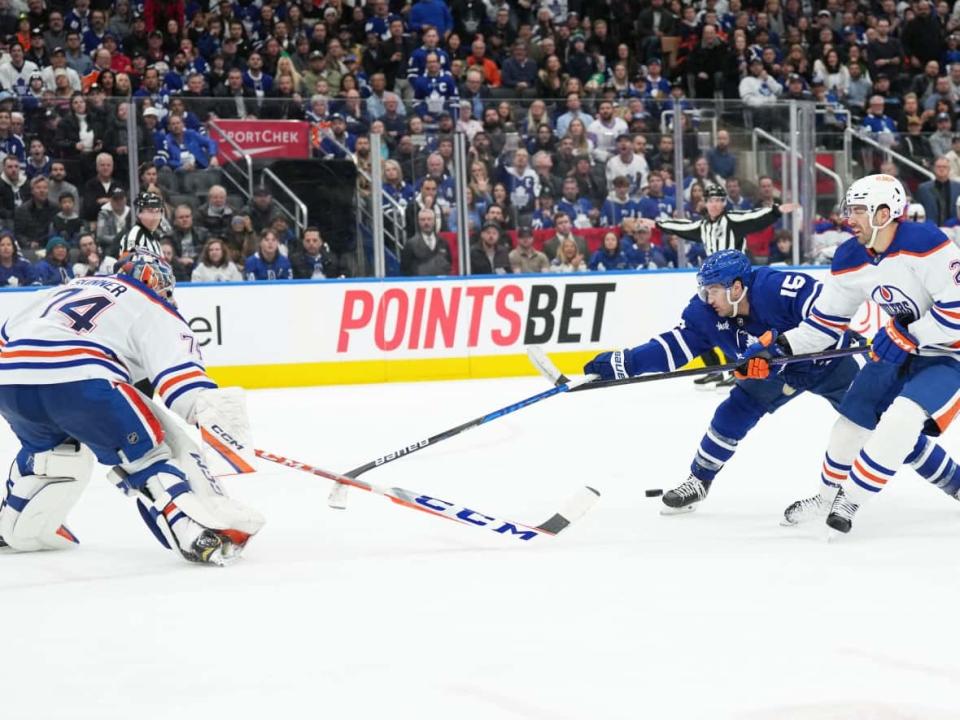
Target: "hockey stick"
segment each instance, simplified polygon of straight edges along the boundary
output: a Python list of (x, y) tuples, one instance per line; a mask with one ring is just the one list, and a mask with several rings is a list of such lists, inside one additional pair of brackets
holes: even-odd
[(490, 516), (464, 506), (398, 487), (385, 487), (365, 482), (349, 476), (321, 469), (258, 449), (254, 452), (260, 458), (287, 467), (296, 469), (346, 485), (389, 498), (394, 503), (469, 526), (485, 528), (501, 535), (513, 536), (526, 541), (542, 536), (555, 536), (585, 514), (596, 502), (601, 494), (587, 485), (573, 495), (561, 509), (544, 522), (534, 527)]
[[(735, 363), (673, 371), (608, 380), (590, 380), (568, 388), (568, 392), (573, 392), (617, 386), (693, 376), (734, 370), (744, 364), (742, 360)], [(857, 355), (869, 351), (869, 345), (827, 350), (818, 352), (789, 356), (772, 358), (769, 364), (776, 366), (799, 362), (832, 359)], [(534, 346), (528, 349), (528, 357), (546, 379), (551, 381), (557, 387), (569, 384), (571, 380), (561, 372), (540, 347)], [(591, 375), (585, 378), (596, 378)]]
[[(542, 392), (463, 423), (374, 459), (345, 473), (345, 476), (354, 479), (371, 470), (411, 454), (424, 448), (450, 438), (546, 399), (571, 390), (591, 380), (593, 375), (584, 378), (557, 384), (549, 390)], [(328, 499), (328, 506), (342, 510), (345, 506), (344, 488), (335, 484)]]

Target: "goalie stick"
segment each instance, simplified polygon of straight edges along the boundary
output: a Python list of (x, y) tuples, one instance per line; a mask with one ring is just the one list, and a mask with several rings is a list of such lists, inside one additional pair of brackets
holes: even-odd
[(362, 481), (352, 477), (314, 467), (307, 464), (257, 449), (256, 455), (265, 460), (331, 480), (335, 482), (387, 497), (394, 503), (469, 526), (484, 528), (499, 534), (518, 538), (525, 542), (541, 536), (556, 536), (585, 514), (596, 502), (600, 496), (599, 492), (588, 486), (583, 487), (566, 502), (561, 509), (544, 522), (534, 527), (494, 517), (455, 503), (401, 488), (380, 486)]
[[(388, 453), (344, 473), (346, 477), (355, 479), (368, 471), (411, 454), (424, 448), (445, 440), (546, 399), (571, 390), (589, 381), (593, 376), (583, 378), (556, 384), (549, 390), (539, 393), (456, 426)], [(345, 492), (347, 483), (337, 483), (331, 490), (327, 505), (333, 508), (342, 510), (345, 506)]]
[[(573, 387), (568, 388), (568, 392), (573, 392), (676, 378), (693, 376), (734, 370), (742, 365), (743, 360), (735, 363), (642, 375), (610, 380), (597, 380), (595, 375), (585, 376), (586, 382), (580, 382)], [(869, 351), (868, 345), (827, 350), (812, 353), (773, 358), (769, 361), (772, 367), (797, 362), (832, 359), (856, 355)], [(562, 373), (539, 346), (530, 346), (527, 351), (528, 357), (541, 374), (558, 388), (573, 382)]]

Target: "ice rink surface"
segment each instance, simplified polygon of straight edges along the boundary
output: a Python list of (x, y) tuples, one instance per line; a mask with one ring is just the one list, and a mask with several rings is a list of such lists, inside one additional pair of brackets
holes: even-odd
[[(764, 421), (744, 443), (697, 513), (660, 517), (660, 500), (644, 498), (644, 488), (674, 486), (686, 478), (692, 453), (721, 394), (694, 391), (689, 379), (558, 396), (371, 472), (364, 479), (427, 493), (533, 525), (547, 519), (577, 487), (589, 483), (604, 494), (592, 511), (562, 535), (527, 543), (432, 518), (354, 489), (345, 512), (326, 508), (329, 481), (265, 463), (257, 475), (226, 480), (227, 490), (265, 513), (268, 523), (237, 565), (224, 569), (187, 565), (155, 543), (129, 500), (99, 478), (90, 484), (69, 522), (83, 545), (73, 552), (0, 556), (2, 716), (14, 720), (253, 718), (614, 720), (939, 720), (960, 718), (960, 634), (958, 630), (960, 506), (907, 470), (858, 517), (852, 535), (828, 545), (822, 524), (785, 530), (777, 523), (786, 504), (813, 491), (833, 414), (820, 398), (802, 397)], [(248, 401), (258, 447), (343, 472), (378, 455), (544, 389), (542, 379), (520, 379), (250, 392)], [(16, 442), (4, 426), (0, 450), (12, 458)], [(943, 439), (954, 456), (960, 455), (956, 428)]]

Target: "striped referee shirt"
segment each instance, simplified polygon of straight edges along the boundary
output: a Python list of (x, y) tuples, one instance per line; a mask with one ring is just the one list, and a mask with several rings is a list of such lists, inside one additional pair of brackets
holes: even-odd
[(135, 249), (142, 249), (162, 257), (158, 233), (154, 232), (152, 233), (137, 221), (133, 227), (121, 236), (119, 240), (119, 257)]
[(662, 232), (679, 236), (686, 240), (702, 242), (707, 256), (711, 255), (721, 250), (732, 249), (743, 251), (746, 236), (764, 229), (776, 223), (782, 216), (778, 205), (767, 208), (762, 208), (741, 212), (724, 212), (712, 221), (708, 216), (694, 220), (657, 220), (656, 225)]

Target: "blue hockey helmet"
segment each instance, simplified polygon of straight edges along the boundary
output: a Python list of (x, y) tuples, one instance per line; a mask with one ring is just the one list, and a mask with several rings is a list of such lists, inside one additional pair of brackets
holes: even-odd
[(171, 297), (175, 284), (175, 277), (172, 267), (161, 257), (143, 249), (138, 248), (120, 258), (117, 265), (117, 274), (132, 277), (145, 285), (161, 296), (167, 298)]
[[(727, 289), (727, 300), (733, 305), (735, 314), (738, 303), (745, 296), (751, 269), (751, 263), (749, 259), (743, 252), (731, 249), (719, 251), (708, 257), (700, 268), (697, 274), (698, 294), (702, 300), (706, 301), (708, 286), (719, 285)], [(736, 280), (740, 280), (744, 287), (744, 293), (735, 302), (730, 296), (730, 288)]]

